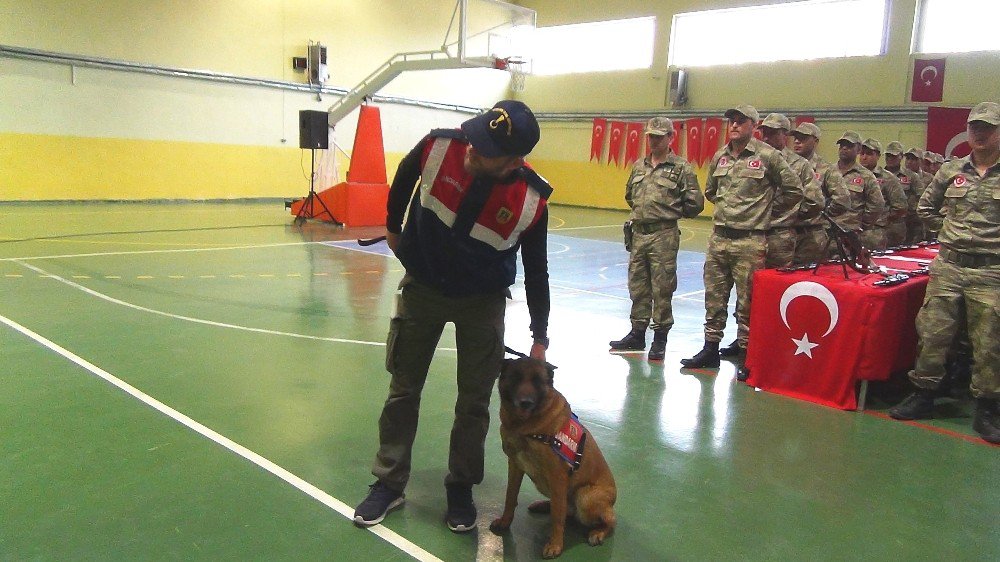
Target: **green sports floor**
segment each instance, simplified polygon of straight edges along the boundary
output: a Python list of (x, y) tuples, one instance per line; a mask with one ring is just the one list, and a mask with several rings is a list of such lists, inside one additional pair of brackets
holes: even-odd
[[(379, 228), (340, 228), (313, 221), (297, 227), (280, 202), (217, 204), (0, 204), (0, 560), (529, 560), (538, 559), (549, 529), (547, 516), (528, 514), (523, 506), (540, 496), (526, 478), (512, 530), (502, 538), (485, 529), (500, 511), (506, 475), (494, 400), (485, 482), (474, 491), (481, 518), (478, 532), (455, 536), (443, 524), (447, 440), (455, 394), (453, 332), (446, 331), (426, 385), (407, 503), (375, 528), (357, 529), (350, 520), (354, 505), (366, 495), (377, 438), (376, 425), (389, 380), (384, 370), (384, 342), (401, 268), (381, 244), (361, 249), (353, 240), (379, 234)], [(628, 302), (620, 234), (624, 213), (556, 207), (552, 211), (550, 242), (552, 297), (549, 361), (557, 365), (556, 384), (600, 444), (618, 482), (618, 529), (604, 546), (589, 547), (579, 526), (569, 525), (564, 560), (688, 561), (745, 560), (1000, 560), (1000, 450), (974, 438), (968, 400), (945, 400), (933, 421), (905, 424), (887, 418), (876, 391), (864, 413), (841, 411), (752, 389), (735, 381), (732, 363), (717, 370), (680, 371), (679, 360), (701, 349), (703, 312), (701, 271), (709, 222), (684, 221), (673, 329), (665, 362), (649, 363), (643, 355), (609, 355), (607, 342), (628, 332)], [(529, 336), (523, 289), (518, 282), (508, 308), (508, 345), (527, 352)]]

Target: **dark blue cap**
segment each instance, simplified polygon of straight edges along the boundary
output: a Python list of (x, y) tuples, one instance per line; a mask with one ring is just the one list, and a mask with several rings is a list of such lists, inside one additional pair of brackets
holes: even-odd
[(508, 156), (523, 156), (529, 154), (540, 138), (538, 122), (530, 109), (524, 103), (514, 100), (502, 100), (487, 111), (462, 123), (461, 129), (478, 153), (489, 158)]

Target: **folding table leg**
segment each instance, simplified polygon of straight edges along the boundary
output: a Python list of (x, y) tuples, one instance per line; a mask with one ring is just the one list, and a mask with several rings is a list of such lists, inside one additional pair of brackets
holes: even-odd
[(868, 380), (862, 380), (859, 390), (857, 403), (857, 407), (856, 411), (860, 412), (864, 411), (865, 407), (866, 397), (868, 385)]

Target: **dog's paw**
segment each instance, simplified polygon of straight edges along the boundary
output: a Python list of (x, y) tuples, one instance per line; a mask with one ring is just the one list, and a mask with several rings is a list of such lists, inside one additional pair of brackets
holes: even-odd
[(551, 502), (548, 500), (537, 500), (528, 505), (527, 509), (529, 513), (546, 514), (551, 512)]
[(490, 531), (497, 535), (501, 535), (505, 533), (509, 530), (511, 523), (511, 518), (500, 517), (492, 521), (489, 527)]
[(588, 537), (588, 544), (592, 546), (597, 546), (603, 544), (609, 533), (607, 529), (594, 529), (589, 532)]
[(560, 542), (559, 544), (549, 542), (551, 543), (547, 543), (543, 549), (543, 558), (548, 559), (556, 558), (562, 554), (563, 546)]

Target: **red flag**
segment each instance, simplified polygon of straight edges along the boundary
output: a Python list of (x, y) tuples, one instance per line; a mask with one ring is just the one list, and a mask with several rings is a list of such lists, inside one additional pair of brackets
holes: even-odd
[(755, 124), (752, 133), (753, 138), (755, 138), (759, 140), (763, 140), (762, 132), (760, 128), (759, 127), (759, 122)]
[[(844, 409), (856, 408), (855, 384), (859, 380), (884, 380), (893, 372), (912, 366), (916, 351), (916, 330), (912, 320), (921, 306), (925, 292), (926, 277), (891, 287), (876, 287), (879, 276), (850, 273), (850, 279), (844, 279), (841, 267), (826, 264), (815, 273), (783, 273), (773, 269), (760, 270), (754, 274), (750, 335), (746, 364), (751, 373), (748, 384), (766, 390)], [(906, 251), (902, 261), (899, 257), (875, 258), (879, 266), (907, 269), (921, 265), (914, 260), (931, 260), (935, 253), (922, 249)]]
[(815, 123), (815, 118), (811, 116), (796, 116), (794, 120), (794, 124), (796, 127), (802, 123)]
[(685, 121), (684, 126), (687, 132), (686, 137), (686, 154), (687, 160), (693, 164), (697, 165), (701, 157), (701, 149), (703, 133), (703, 120), (700, 118), (693, 118)]
[(670, 144), (671, 151), (675, 154), (679, 154), (679, 140), (681, 136), (682, 130), (682, 124), (678, 121), (674, 121), (673, 124), (674, 134)]
[(603, 118), (595, 118), (593, 122), (592, 141), (590, 159), (592, 161), (596, 158), (599, 163), (602, 157), (604, 141), (606, 136), (607, 120)]
[(945, 67), (945, 59), (940, 59), (915, 59), (912, 78), (911, 100), (915, 102), (942, 102)]
[(620, 165), (621, 159), (621, 151), (625, 135), (625, 129), (626, 125), (624, 122), (614, 121), (610, 125), (610, 137), (608, 159), (609, 164), (613, 162), (616, 166)]
[(928, 150), (941, 154), (946, 158), (950, 156), (962, 157), (966, 156), (972, 151), (968, 143), (967, 124), (970, 109), (964, 108), (928, 107), (927, 136), (926, 146)]
[(723, 119), (719, 118), (707, 118), (704, 124), (705, 132), (703, 136), (703, 140), (700, 157), (700, 161), (696, 164), (701, 168), (708, 160), (712, 158), (719, 147), (719, 140), (725, 129), (725, 124)]
[(623, 165), (627, 166), (636, 161), (639, 157), (644, 125), (643, 123), (628, 123), (626, 127), (625, 154)]

